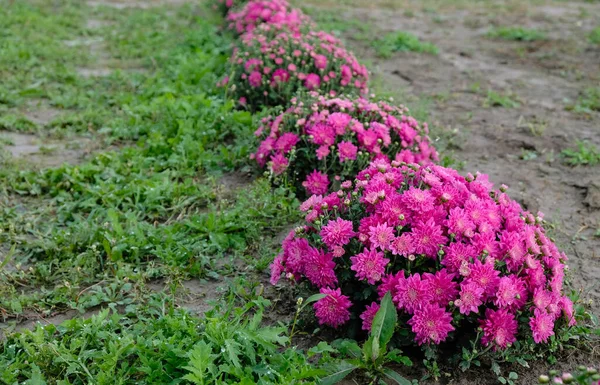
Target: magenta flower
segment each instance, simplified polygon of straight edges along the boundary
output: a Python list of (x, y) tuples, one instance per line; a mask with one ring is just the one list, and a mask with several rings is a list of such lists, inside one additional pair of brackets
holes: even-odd
[(262, 82), (262, 74), (258, 71), (253, 71), (248, 77), (248, 81), (251, 87), (256, 87), (254, 88), (261, 86)]
[(394, 299), (397, 304), (398, 308), (406, 311), (410, 314), (430, 303), (433, 298), (430, 281), (426, 279), (422, 279), (418, 272), (405, 278), (400, 278), (396, 287), (396, 294)]
[(357, 153), (358, 149), (352, 142), (348, 141), (343, 141), (338, 144), (338, 153), (341, 164), (347, 161), (351, 161), (356, 160)]
[(346, 129), (352, 119), (352, 118), (349, 114), (341, 112), (335, 112), (331, 114), (327, 119), (327, 123), (332, 127), (333, 127), (337, 135), (343, 135), (346, 131)]
[(313, 73), (307, 75), (304, 84), (304, 86), (309, 90), (319, 89), (321, 82), (319, 75)]
[(362, 326), (362, 330), (364, 330), (370, 332), (371, 330), (373, 320), (376, 314), (380, 307), (379, 303), (374, 302), (370, 305), (366, 305), (366, 309), (360, 316), (360, 317), (363, 321)]
[(393, 255), (400, 255), (406, 257), (415, 252), (415, 248), (413, 247), (412, 236), (410, 233), (403, 233), (401, 236), (394, 238), (390, 244), (390, 249)]
[(478, 307), (483, 304), (483, 300), (484, 289), (478, 285), (474, 283), (461, 283), (460, 297), (455, 301), (455, 305), (459, 308), (460, 313), (467, 315), (472, 312), (473, 313), (478, 313)]
[(335, 328), (347, 322), (350, 318), (350, 313), (348, 309), (350, 308), (352, 304), (347, 296), (343, 295), (338, 287), (337, 289), (322, 288), (320, 291), (321, 294), (326, 294), (327, 296), (319, 300), (313, 305), (319, 324), (323, 325), (327, 325)]
[(485, 320), (479, 322), (483, 330), (483, 335), (481, 340), (483, 345), (487, 346), (491, 343), (495, 344), (496, 348), (504, 349), (505, 348), (516, 341), (516, 336), (518, 324), (513, 314), (509, 313), (507, 309), (492, 310), (488, 308), (485, 315)]
[(387, 263), (389, 263), (389, 259), (385, 258), (383, 253), (375, 250), (368, 250), (365, 248), (363, 252), (350, 258), (352, 265), (350, 269), (356, 272), (356, 277), (361, 280), (367, 280), (368, 283), (372, 285), (381, 280), (384, 273)]
[(293, 133), (285, 133), (278, 138), (275, 144), (275, 149), (279, 151), (283, 154), (286, 154), (298, 143), (299, 139), (297, 135)]
[(329, 181), (326, 174), (320, 172), (315, 169), (306, 179), (302, 184), (303, 186), (309, 193), (318, 195), (327, 193), (327, 190), (329, 185)]
[(554, 320), (553, 316), (540, 309), (535, 309), (534, 316), (530, 318), (529, 325), (531, 329), (533, 334), (533, 338), (535, 343), (547, 342), (549, 337), (555, 334), (553, 328), (554, 330)]
[(383, 223), (369, 228), (369, 239), (373, 247), (381, 249), (383, 251), (389, 250), (390, 244), (394, 238), (394, 229), (386, 224), (387, 223)]
[(323, 226), (320, 233), (322, 239), (325, 244), (332, 249), (335, 246), (343, 246), (349, 243), (350, 239), (356, 235), (353, 229), (353, 225), (351, 221), (345, 220), (341, 218), (337, 218), (336, 220), (329, 221), (327, 225)]
[(441, 306), (444, 307), (451, 301), (455, 300), (458, 293), (458, 283), (454, 281), (455, 275), (448, 273), (447, 269), (442, 269), (433, 275), (429, 274), (427, 278), (430, 282), (431, 289), (433, 294), (433, 300)]
[(321, 250), (310, 247), (308, 255), (304, 256), (305, 265), (304, 268), (304, 274), (316, 287), (323, 287), (334, 286), (338, 281), (334, 271), (336, 264), (333, 260), (333, 255), (330, 253), (326, 253)]
[(271, 272), (270, 283), (275, 286), (278, 282), (284, 270), (284, 267), (282, 263), (283, 259), (283, 255), (279, 254), (274, 260), (270, 267), (271, 268)]
[(272, 82), (276, 84), (279, 83), (285, 83), (289, 81), (290, 80), (290, 76), (288, 72), (284, 69), (279, 68), (274, 71), (272, 77)]
[(287, 169), (289, 162), (287, 158), (280, 154), (277, 154), (271, 158), (271, 168), (272, 172), (276, 175), (279, 175), (283, 173)]
[(424, 254), (424, 255), (431, 258), (436, 258), (441, 245), (445, 244), (447, 242), (447, 238), (443, 235), (441, 226), (436, 223), (432, 217), (425, 222), (417, 222), (412, 232), (412, 239), (416, 254)]
[(438, 344), (446, 339), (449, 333), (456, 329), (451, 325), (452, 319), (451, 314), (445, 311), (445, 309), (434, 304), (428, 304), (423, 307), (415, 310), (413, 317), (407, 323), (412, 326), (412, 330), (415, 334), (415, 339), (419, 345), (430, 343)]

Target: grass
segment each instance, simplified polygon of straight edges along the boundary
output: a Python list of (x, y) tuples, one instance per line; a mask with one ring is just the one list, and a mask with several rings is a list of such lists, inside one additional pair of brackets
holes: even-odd
[(586, 141), (577, 141), (577, 149), (564, 149), (561, 153), (566, 163), (571, 166), (594, 166), (600, 164), (600, 150), (594, 145)]
[(593, 30), (592, 30), (588, 37), (590, 42), (597, 45), (600, 45), (600, 27), (597, 27)]
[(538, 30), (534, 29), (528, 29), (521, 27), (498, 27), (490, 30), (487, 34), (488, 37), (493, 38), (506, 40), (513, 41), (522, 41), (526, 42), (544, 40), (546, 39), (546, 35), (542, 32)]
[(584, 89), (580, 96), (575, 104), (569, 105), (565, 109), (581, 114), (585, 114), (589, 115), (596, 111), (600, 111), (600, 87), (589, 87)]
[(394, 53), (401, 52), (411, 52), (426, 53), (434, 55), (438, 55), (438, 48), (433, 44), (428, 42), (424, 42), (414, 35), (410, 33), (402, 31), (395, 31), (387, 34), (373, 43), (377, 56), (384, 58), (390, 58)]
[(521, 105), (515, 98), (515, 97), (509, 94), (499, 93), (492, 90), (488, 90), (486, 99), (484, 101), (484, 107), (488, 108), (493, 107), (513, 108), (517, 108)]

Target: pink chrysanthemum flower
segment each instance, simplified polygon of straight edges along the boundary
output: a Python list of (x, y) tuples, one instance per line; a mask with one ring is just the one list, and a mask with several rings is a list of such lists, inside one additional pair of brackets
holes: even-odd
[(387, 223), (383, 223), (369, 228), (369, 239), (373, 247), (379, 248), (383, 251), (389, 250), (390, 243), (394, 238), (394, 229), (386, 224)]
[(340, 163), (343, 163), (347, 161), (356, 160), (357, 152), (359, 148), (349, 141), (343, 141), (337, 144), (338, 152)]
[(485, 315), (485, 320), (479, 322), (483, 330), (482, 342), (484, 346), (488, 346), (491, 342), (495, 345), (495, 349), (499, 348), (503, 349), (516, 341), (516, 336), (518, 325), (513, 314), (512, 314), (506, 309), (493, 310), (488, 308)]
[(533, 334), (533, 338), (535, 343), (547, 342), (550, 336), (554, 335), (554, 317), (546, 312), (539, 309), (535, 309), (534, 316), (530, 318), (529, 324)]
[(375, 316), (380, 307), (379, 303), (374, 302), (370, 305), (366, 305), (366, 310), (359, 316), (363, 320), (362, 325), (362, 329), (369, 332), (371, 331), (372, 323)]
[(495, 270), (493, 263), (482, 263), (477, 258), (474, 263), (469, 266), (470, 270), (470, 273), (468, 277), (468, 282), (473, 282), (477, 284), (484, 289), (485, 294), (488, 296), (492, 296), (495, 292), (498, 286), (499, 280), (499, 271)]
[(420, 275), (417, 273), (405, 278), (401, 277), (396, 288), (396, 294), (394, 298), (399, 308), (405, 310), (411, 314), (416, 310), (430, 303), (432, 299), (432, 293), (430, 283), (427, 279), (422, 280)]
[(445, 309), (434, 304), (428, 304), (421, 308), (416, 310), (413, 316), (407, 323), (412, 326), (412, 330), (415, 334), (415, 339), (419, 345), (430, 343), (438, 344), (446, 339), (449, 333), (455, 329), (451, 324), (452, 320), (451, 314), (445, 311)]
[(305, 80), (304, 85), (308, 90), (313, 90), (319, 88), (321, 83), (321, 79), (320, 79), (319, 75), (312, 73), (314, 74), (309, 74), (307, 75)]
[(410, 233), (403, 233), (401, 236), (394, 238), (390, 244), (390, 249), (393, 255), (400, 255), (406, 257), (415, 252), (415, 248), (413, 247), (412, 236)]
[(451, 301), (455, 300), (458, 293), (458, 283), (454, 281), (455, 276), (453, 274), (449, 274), (445, 268), (432, 275), (430, 274), (426, 277), (429, 281), (433, 295), (433, 301), (443, 307), (445, 307)]
[(441, 262), (443, 265), (453, 272), (457, 272), (460, 268), (463, 263), (470, 262), (471, 259), (475, 258), (477, 254), (473, 246), (460, 243), (452, 243), (445, 248), (445, 253)]
[(320, 195), (321, 194), (326, 194), (329, 186), (329, 181), (327, 175), (318, 171), (319, 170), (314, 170), (306, 179), (302, 184), (310, 194)]
[(416, 212), (420, 212), (421, 213), (431, 211), (434, 207), (435, 200), (431, 193), (427, 190), (424, 190), (412, 187), (404, 193), (403, 196), (406, 206)]
[(297, 135), (293, 133), (288, 132), (279, 137), (275, 144), (275, 149), (281, 151), (281, 153), (286, 154), (298, 143), (299, 139)]
[(388, 274), (382, 277), (382, 281), (377, 289), (379, 297), (379, 300), (383, 298), (387, 292), (391, 292), (390, 293), (393, 299), (394, 299), (397, 293), (396, 288), (400, 280), (400, 279), (404, 279), (404, 271), (402, 270), (394, 274)]
[(519, 307), (527, 301), (527, 292), (523, 283), (518, 277), (510, 275), (500, 278), (494, 302), (495, 305), (501, 308), (508, 307), (514, 309)]
[(309, 252), (305, 257), (304, 274), (316, 287), (327, 287), (337, 284), (337, 278), (334, 271), (336, 265), (333, 259), (333, 255), (330, 253), (326, 253), (318, 249), (311, 248)]
[(574, 306), (572, 301), (567, 297), (562, 297), (560, 301), (560, 307), (563, 312), (564, 315), (567, 320), (569, 326), (574, 326), (577, 322), (575, 318)]
[(327, 296), (319, 300), (313, 305), (319, 324), (323, 325), (327, 325), (335, 328), (347, 322), (350, 318), (350, 313), (348, 309), (350, 308), (352, 304), (348, 297), (342, 294), (339, 288), (335, 289), (323, 288), (320, 291), (321, 294), (326, 294)]
[(389, 263), (389, 259), (385, 258), (383, 253), (375, 250), (368, 250), (365, 248), (363, 252), (350, 258), (352, 265), (350, 269), (356, 272), (356, 277), (361, 280), (366, 280), (370, 284), (374, 284), (379, 281), (380, 281), (385, 271), (385, 266)]
[(274, 260), (272, 264), (271, 265), (271, 273), (270, 282), (272, 285), (276, 285), (278, 283), (282, 273), (284, 271), (284, 267), (282, 263), (283, 259), (283, 255), (279, 254)]
[(415, 248), (415, 252), (419, 254), (423, 254), (431, 258), (436, 258), (441, 245), (447, 243), (447, 238), (443, 235), (441, 227), (435, 223), (434, 219), (430, 218), (425, 222), (418, 222), (412, 230), (412, 234), (413, 244)]
[(485, 290), (478, 285), (474, 283), (470, 283), (464, 284), (464, 282), (461, 286), (460, 294), (460, 298), (455, 301), (455, 305), (459, 308), (460, 313), (467, 315), (472, 312), (474, 313), (478, 313), (478, 307), (483, 304), (482, 298)]
[(349, 243), (350, 239), (356, 235), (353, 229), (353, 225), (351, 221), (345, 220), (341, 218), (337, 218), (336, 220), (332, 220), (326, 225), (322, 228), (320, 234), (322, 239), (324, 243), (332, 249), (335, 246), (343, 246)]
[(327, 123), (331, 125), (335, 130), (338, 135), (343, 135), (346, 131), (346, 129), (352, 118), (349, 114), (341, 112), (335, 112), (331, 114), (327, 119)]
[(276, 175), (279, 175), (283, 173), (287, 168), (289, 163), (288, 159), (284, 156), (280, 154), (277, 154), (271, 158), (271, 168), (272, 172)]

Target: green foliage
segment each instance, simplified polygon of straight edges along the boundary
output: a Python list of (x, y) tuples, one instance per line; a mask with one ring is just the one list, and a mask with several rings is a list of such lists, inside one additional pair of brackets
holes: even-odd
[(403, 355), (400, 349), (387, 349), (392, 338), (397, 321), (397, 311), (393, 303), (390, 293), (388, 291), (382, 300), (380, 308), (374, 317), (369, 338), (363, 345), (362, 350), (354, 340), (340, 340), (333, 343), (343, 355), (348, 357), (347, 359), (329, 364), (327, 368), (329, 374), (321, 379), (320, 385), (336, 384), (355, 370), (359, 370), (370, 379), (372, 384), (385, 384), (384, 379), (393, 383), (403, 385), (408, 385), (412, 383), (387, 366), (393, 363), (409, 366), (413, 365), (409, 358)]
[(179, 383), (186, 379), (195, 384), (290, 384), (294, 383), (313, 384), (322, 371), (310, 364), (303, 353), (295, 349), (279, 350), (287, 341), (286, 328), (261, 325), (264, 306), (270, 304), (263, 298), (252, 302), (241, 308), (231, 308), (225, 313), (212, 311), (200, 318), (174, 308), (164, 296), (153, 295), (146, 306), (128, 306), (123, 314), (106, 309), (88, 319), (74, 319), (56, 327), (51, 325), (11, 336), (0, 346), (0, 380), (4, 383), (29, 383), (110, 384), (160, 384)]
[(564, 149), (561, 153), (566, 163), (571, 166), (577, 166), (581, 165), (588, 166), (592, 166), (600, 164), (600, 150), (594, 145), (586, 141), (577, 141), (577, 149)]
[(597, 28), (593, 29), (589, 35), (589, 41), (594, 44), (599, 45), (600, 45), (600, 27), (595, 27)]
[(576, 103), (572, 105), (569, 105), (565, 108), (576, 113), (590, 115), (594, 112), (600, 111), (600, 87), (590, 87), (583, 90)]
[(377, 39), (373, 44), (374, 47), (378, 56), (385, 58), (390, 58), (395, 52), (409, 52), (428, 53), (434, 55), (438, 55), (438, 49), (433, 43), (423, 42), (417, 37), (410, 33), (402, 31), (398, 31), (396, 32), (388, 33), (380, 39)]
[(484, 107), (488, 108), (493, 107), (514, 108), (518, 108), (521, 104), (515, 100), (513, 96), (506, 94), (498, 93), (492, 90), (488, 90), (487, 97), (484, 102)]
[(491, 38), (504, 39), (502, 40), (521, 41), (528, 42), (532, 41), (545, 40), (547, 36), (542, 32), (535, 29), (528, 29), (521, 27), (498, 27), (490, 30), (487, 35)]

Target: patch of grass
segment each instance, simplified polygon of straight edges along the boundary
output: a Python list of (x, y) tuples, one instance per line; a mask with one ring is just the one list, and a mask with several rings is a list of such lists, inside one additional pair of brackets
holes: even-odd
[(523, 41), (527, 42), (531, 41), (546, 40), (546, 35), (542, 32), (535, 29), (528, 29), (521, 27), (498, 27), (490, 30), (487, 34), (488, 37), (506, 40), (515, 41)]
[(401, 52), (411, 52), (426, 53), (434, 55), (438, 55), (438, 48), (433, 44), (428, 42), (424, 42), (414, 35), (410, 33), (402, 31), (395, 32), (389, 33), (377, 40), (373, 44), (374, 47), (378, 56), (384, 58), (390, 58), (394, 53)]
[(600, 87), (590, 87), (583, 90), (576, 103), (572, 105), (569, 105), (565, 108), (576, 113), (585, 114), (590, 114), (595, 111), (600, 111)]
[(311, 7), (303, 7), (303, 10), (319, 25), (319, 29), (329, 32), (340, 37), (347, 37), (353, 40), (362, 41), (366, 41), (371, 39), (373, 27), (371, 23), (355, 18), (347, 18), (339, 12), (331, 11), (324, 11), (324, 10)]
[(597, 45), (600, 45), (600, 27), (596, 27), (589, 35), (588, 37), (590, 42)]
[(488, 108), (492, 107), (515, 108), (519, 108), (520, 104), (515, 97), (509, 94), (505, 94), (496, 92), (492, 90), (488, 90), (487, 96), (484, 102), (484, 107)]
[(574, 166), (592, 166), (600, 164), (600, 150), (594, 145), (586, 141), (577, 141), (577, 149), (566, 149), (561, 152), (565, 162), (569, 165)]

